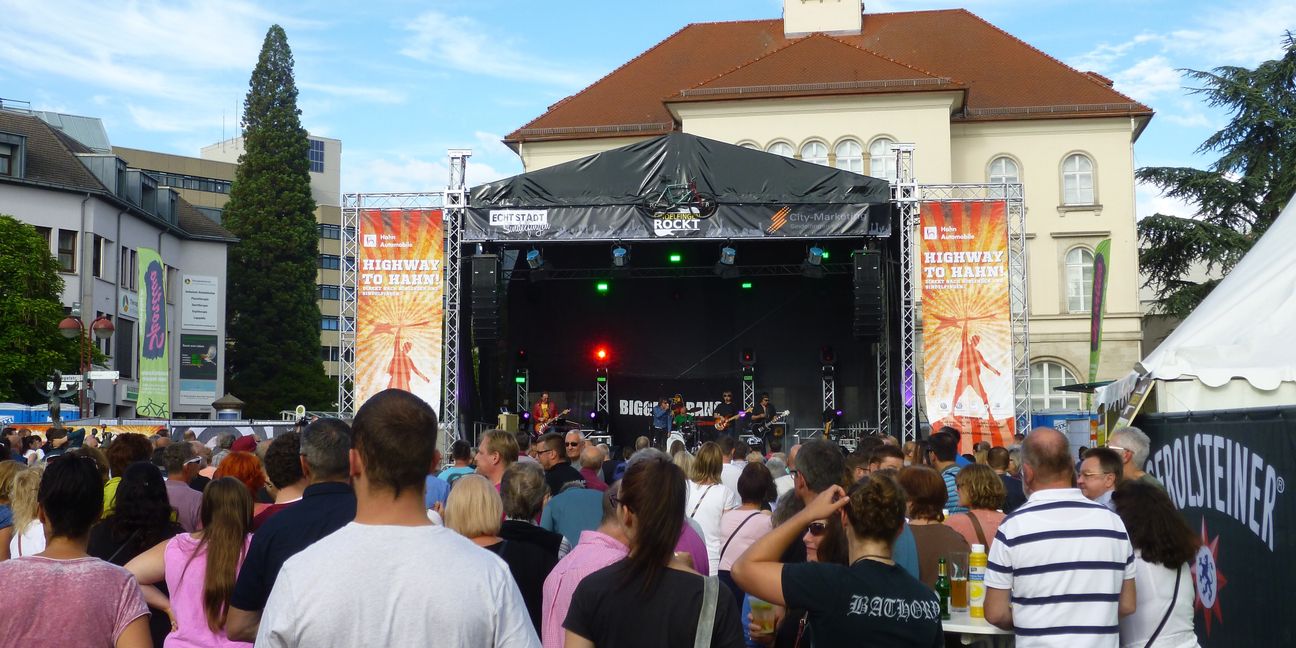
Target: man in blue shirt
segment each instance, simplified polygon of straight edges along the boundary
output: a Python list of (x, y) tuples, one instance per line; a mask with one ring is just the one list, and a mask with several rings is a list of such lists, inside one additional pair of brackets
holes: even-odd
[(671, 421), (672, 413), (668, 399), (662, 398), (653, 410), (653, 414), (651, 436), (651, 441), (654, 447), (658, 447), (665, 448), (665, 441), (671, 429)]

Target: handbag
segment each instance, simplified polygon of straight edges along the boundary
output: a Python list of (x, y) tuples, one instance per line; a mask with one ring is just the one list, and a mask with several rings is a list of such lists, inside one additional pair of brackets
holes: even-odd
[(1164, 627), (1173, 611), (1177, 599), (1177, 595), (1180, 588), (1182, 564), (1176, 569), (1175, 576), (1175, 585), (1170, 603), (1166, 612), (1161, 621), (1145, 645), (1145, 648), (1150, 648)]
[(694, 648), (709, 648), (711, 644), (716, 610), (717, 606), (719, 581), (717, 577), (704, 577), (703, 599), (699, 614), (698, 624), (695, 636)]

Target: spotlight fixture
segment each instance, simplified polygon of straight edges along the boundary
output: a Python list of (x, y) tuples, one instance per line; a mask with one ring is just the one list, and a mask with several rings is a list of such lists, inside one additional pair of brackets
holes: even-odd
[(719, 260), (720, 264), (732, 266), (735, 262), (736, 254), (736, 249), (729, 246), (725, 246), (721, 248), (721, 254)]
[(727, 279), (737, 278), (740, 274), (739, 269), (734, 265), (736, 257), (736, 249), (728, 245), (724, 245), (721, 249), (719, 258), (714, 268), (714, 272), (722, 278)]
[(531, 269), (539, 269), (544, 265), (544, 261), (539, 250), (533, 249), (526, 254), (526, 262)]
[(618, 244), (617, 246), (613, 247), (611, 252), (612, 256), (612, 262), (613, 266), (618, 268), (626, 266), (629, 262), (630, 257), (629, 248)]
[(805, 259), (801, 265), (801, 274), (806, 277), (818, 279), (824, 277), (826, 273), (822, 264), (824, 256), (824, 250), (817, 246), (812, 246), (809, 250)]
[(826, 255), (824, 250), (817, 246), (812, 246), (809, 250), (806, 262), (811, 265), (818, 266), (822, 265), (822, 262)]

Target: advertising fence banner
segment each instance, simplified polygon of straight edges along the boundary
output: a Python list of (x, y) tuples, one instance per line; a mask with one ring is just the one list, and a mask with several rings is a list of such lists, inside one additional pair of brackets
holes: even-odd
[(922, 293), (924, 394), (926, 410), (933, 429), (946, 425), (962, 430), (960, 452), (970, 452), (973, 444), (984, 439), (995, 445), (1011, 445), (1015, 424), (1012, 359), (1006, 204), (1002, 202), (968, 202), (927, 202), (920, 206), (920, 260)]
[(355, 394), (357, 407), (378, 392), (388, 388), (399, 388), (419, 396), (437, 411), (441, 412), (444, 273), (444, 232), (442, 212), (438, 210), (369, 210), (360, 213), (357, 301)]
[(140, 297), (139, 388), (137, 410), (138, 416), (152, 418), (166, 418), (170, 416), (168, 339), (169, 333), (166, 311), (166, 269), (158, 252), (148, 248), (139, 248), (138, 257)]
[(1152, 441), (1145, 470), (1160, 480), (1203, 544), (1191, 564), (1195, 591), (1196, 634), (1201, 646), (1296, 646), (1296, 617), (1291, 616), (1291, 566), (1296, 559), (1296, 543), (1293, 538), (1296, 503), (1285, 492), (1286, 479), (1296, 474), (1296, 407), (1144, 415), (1137, 421)]
[(217, 397), (218, 365), (220, 361), (220, 352), (217, 335), (181, 334), (180, 341), (179, 386), (179, 402), (183, 405), (210, 405)]

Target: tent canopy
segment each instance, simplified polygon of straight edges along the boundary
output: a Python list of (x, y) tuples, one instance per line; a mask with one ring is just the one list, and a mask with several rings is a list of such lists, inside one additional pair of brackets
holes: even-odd
[(1254, 388), (1267, 391), (1278, 389), (1283, 382), (1296, 381), (1296, 345), (1292, 341), (1291, 328), (1296, 319), (1296, 255), (1291, 254), (1291, 242), (1296, 240), (1296, 200), (1292, 200), (1264, 235), (1210, 294), (1140, 365), (1141, 371), (1159, 380), (1171, 380), (1186, 376), (1194, 377), (1209, 387), (1221, 387), (1235, 378), (1245, 379)]
[(811, 238), (889, 236), (891, 224), (890, 186), (888, 181), (674, 131), (653, 139), (471, 188), (464, 240), (621, 240), (671, 238)]

